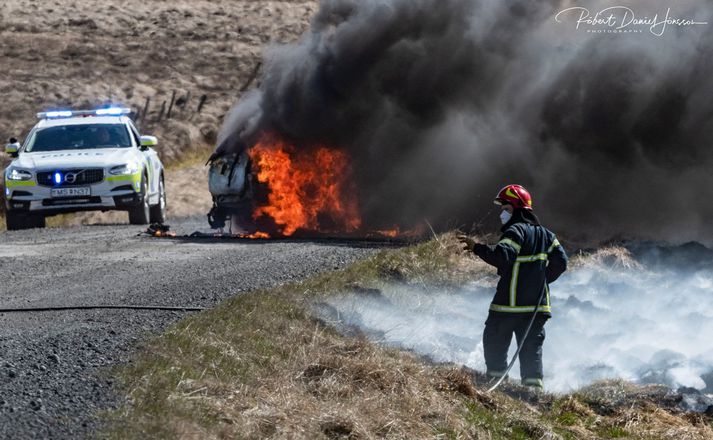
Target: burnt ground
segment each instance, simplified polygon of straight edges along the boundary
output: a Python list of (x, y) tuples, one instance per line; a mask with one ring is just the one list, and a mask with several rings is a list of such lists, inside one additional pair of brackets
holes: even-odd
[[(306, 240), (281, 241), (207, 240), (191, 241), (137, 237), (140, 227), (124, 225), (104, 225), (0, 233), (0, 308), (114, 304), (210, 307), (223, 299), (239, 293), (298, 280), (319, 272), (339, 268), (371, 254), (384, 245), (352, 241)], [(187, 312), (105, 310), (30, 313), (0, 313), (0, 438), (90, 438), (99, 426), (98, 413), (115, 407), (119, 402), (111, 367), (128, 361), (132, 353), (144, 340), (185, 316)], [(176, 232), (187, 233), (205, 227), (203, 218), (173, 223)]]

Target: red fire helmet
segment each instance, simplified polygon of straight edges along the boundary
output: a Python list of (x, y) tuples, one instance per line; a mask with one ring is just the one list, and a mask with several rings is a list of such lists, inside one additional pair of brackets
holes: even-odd
[(516, 208), (532, 210), (532, 198), (530, 194), (523, 186), (514, 184), (512, 185), (508, 185), (499, 191), (494, 201), (497, 205), (509, 204)]

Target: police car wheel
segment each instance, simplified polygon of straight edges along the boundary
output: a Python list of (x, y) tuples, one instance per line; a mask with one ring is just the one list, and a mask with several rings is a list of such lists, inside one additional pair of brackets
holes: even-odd
[(164, 180), (162, 176), (159, 181), (159, 202), (155, 205), (150, 207), (150, 223), (164, 223), (166, 220), (166, 195), (165, 191)]
[(130, 224), (142, 225), (149, 224), (150, 216), (150, 208), (149, 204), (147, 186), (145, 176), (141, 182), (141, 189), (140, 196), (141, 194), (142, 203), (138, 206), (129, 209), (129, 220)]
[(46, 226), (46, 220), (45, 216), (39, 215), (32, 215), (34, 216), (30, 216), (31, 220), (31, 223), (33, 223), (33, 227), (38, 228), (45, 228)]
[(46, 225), (45, 217), (41, 215), (34, 215), (9, 211), (6, 214), (6, 226), (7, 230), (19, 230), (35, 228), (44, 228)]

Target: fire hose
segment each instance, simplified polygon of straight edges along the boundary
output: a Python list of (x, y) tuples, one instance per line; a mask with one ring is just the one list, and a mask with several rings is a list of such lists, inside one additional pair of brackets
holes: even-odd
[(202, 311), (206, 309), (202, 307), (188, 307), (166, 306), (155, 306), (117, 305), (96, 305), (92, 306), (70, 306), (48, 307), (9, 308), (0, 308), (0, 313), (27, 312), (37, 312), (58, 311), (79, 310), (111, 309), (144, 310), (182, 311)]
[(489, 393), (493, 391), (499, 387), (508, 375), (518, 357), (531, 330), (538, 313), (537, 309), (539, 305), (542, 301), (545, 296), (546, 289), (544, 289), (540, 296), (536, 304), (535, 309), (530, 319), (529, 323), (525, 332), (522, 339), (518, 345), (517, 349), (513, 357), (505, 371), (495, 384), (489, 388), (486, 392)]

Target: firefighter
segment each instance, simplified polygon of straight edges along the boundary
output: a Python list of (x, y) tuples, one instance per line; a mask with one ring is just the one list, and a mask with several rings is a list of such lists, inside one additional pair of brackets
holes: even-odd
[[(507, 368), (507, 353), (514, 333), (518, 344), (523, 344), (519, 356), (522, 384), (539, 390), (543, 388), (542, 348), (545, 337), (545, 323), (551, 316), (549, 284), (555, 281), (567, 268), (567, 257), (563, 248), (553, 233), (542, 226), (534, 213), (531, 194), (521, 185), (508, 185), (497, 194), (494, 202), (501, 207), (502, 236), (497, 244), (492, 246), (479, 243), (466, 236), (459, 236), (466, 249), (473, 252), (488, 264), (495, 266), (500, 277), (485, 325), (483, 343), (487, 374), (490, 378), (497, 379), (504, 375)], [(533, 314), (537, 314), (531, 329), (523, 343), (523, 337)]]

